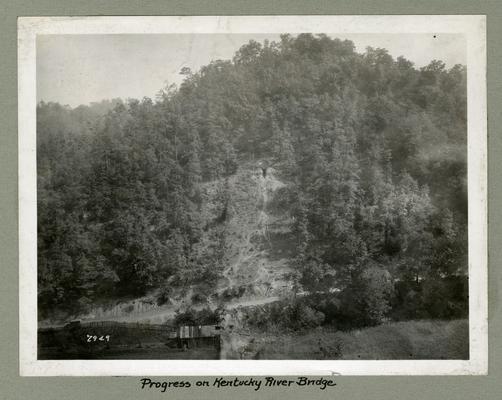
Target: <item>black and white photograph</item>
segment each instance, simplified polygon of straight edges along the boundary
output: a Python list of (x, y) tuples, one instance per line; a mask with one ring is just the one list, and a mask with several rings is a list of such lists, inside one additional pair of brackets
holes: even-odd
[(148, 25), (145, 17), (108, 19), (86, 18), (25, 19), (24, 27), (31, 42), (19, 56), (29, 79), (21, 80), (20, 91), (28, 94), (20, 113), (27, 135), (24, 157), (20, 156), (20, 196), (21, 237), (26, 246), (20, 245), (21, 339), (28, 364), (53, 365), (63, 375), (65, 362), (102, 362), (98, 375), (120, 371), (106, 365), (122, 365), (121, 373), (152, 364), (158, 374), (170, 374), (169, 366), (211, 365), (230, 373), (225, 360), (251, 367), (256, 360), (270, 360), (275, 372), (303, 371), (332, 370), (356, 373), (440, 373), (483, 373), (486, 363), (486, 186), (484, 182), (486, 144), (484, 90), (484, 20), (480, 17), (415, 16), (413, 20), (395, 16), (385, 24), (381, 17), (289, 17), (199, 17), (202, 21), (162, 16)]

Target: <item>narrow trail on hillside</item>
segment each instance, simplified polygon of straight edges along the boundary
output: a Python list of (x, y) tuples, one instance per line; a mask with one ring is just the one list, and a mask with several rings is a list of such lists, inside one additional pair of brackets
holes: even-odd
[[(82, 322), (93, 321), (93, 322), (106, 321), (140, 323), (161, 324), (175, 317), (177, 312), (177, 309), (171, 306), (164, 306), (166, 307), (161, 307), (137, 314), (132, 314), (113, 317), (105, 317), (89, 319), (82, 318)], [(274, 296), (260, 299), (246, 300), (239, 300), (225, 304), (226, 310), (232, 310), (237, 309), (240, 307), (249, 307), (263, 305), (278, 301), (279, 297)], [(200, 304), (190, 307), (196, 312), (208, 307), (208, 304)]]

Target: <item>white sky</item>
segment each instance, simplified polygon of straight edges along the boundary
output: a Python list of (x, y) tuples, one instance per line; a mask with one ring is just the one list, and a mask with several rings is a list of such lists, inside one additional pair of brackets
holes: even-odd
[[(37, 101), (52, 101), (75, 106), (105, 99), (155, 97), (156, 93), (168, 83), (180, 83), (183, 77), (178, 73), (182, 67), (187, 66), (194, 71), (213, 60), (220, 59), (231, 59), (236, 50), (251, 39), (261, 42), (266, 39), (279, 41), (279, 34), (152, 34), (95, 35), (46, 35), (37, 37)], [(413, 62), (418, 67), (424, 66), (434, 59), (441, 59), (449, 67), (458, 63), (466, 65), (466, 45), (464, 36), (451, 34), (439, 34), (435, 37), (431, 34), (361, 34), (339, 35), (332, 34), (328, 36), (351, 40), (355, 43), (357, 52), (363, 52), (367, 46), (386, 48), (393, 57), (403, 56)]]

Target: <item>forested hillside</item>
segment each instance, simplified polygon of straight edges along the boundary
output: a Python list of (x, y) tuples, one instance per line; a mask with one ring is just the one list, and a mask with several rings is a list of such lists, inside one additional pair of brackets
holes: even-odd
[[(277, 188), (274, 207), (287, 214), (295, 252), (288, 256), (293, 292), (302, 294), (295, 302), (262, 311), (303, 327), (320, 324), (374, 325), (389, 317), (394, 319), (463, 317), (467, 311), (467, 295), (466, 68), (458, 65), (449, 69), (439, 60), (419, 69), (402, 57), (395, 60), (383, 49), (368, 48), (364, 54), (356, 53), (353, 42), (304, 34), (294, 37), (284, 34), (279, 42), (250, 42), (241, 48), (231, 61), (214, 61), (197, 71), (182, 68), (183, 84), (162, 90), (156, 100), (116, 100), (73, 108), (42, 102), (37, 106), (39, 312), (42, 319), (56, 312), (66, 315), (87, 311), (91, 305), (109, 299), (138, 296), (158, 288), (166, 298), (174, 289), (202, 283), (208, 292), (216, 289), (228, 262), (228, 235), (226, 221), (235, 210), (229, 210), (229, 193), (244, 165), (271, 166), (284, 184)], [(218, 183), (211, 205), (213, 212), (208, 219), (206, 187)], [(266, 320), (266, 315), (250, 315), (250, 322)]]

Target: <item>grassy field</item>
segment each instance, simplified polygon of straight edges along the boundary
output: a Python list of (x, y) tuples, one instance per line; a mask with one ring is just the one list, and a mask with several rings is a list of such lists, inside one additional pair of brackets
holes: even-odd
[(312, 332), (296, 335), (285, 335), (270, 337), (262, 337), (259, 341), (259, 349), (257, 358), (264, 359), (342, 359), (346, 360), (395, 359), (469, 359), (469, 343), (468, 320), (460, 320), (445, 321), (437, 320), (422, 320), (390, 323), (374, 327), (344, 332), (324, 328), (320, 328)]

